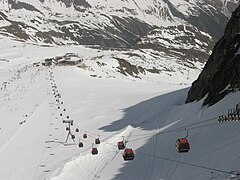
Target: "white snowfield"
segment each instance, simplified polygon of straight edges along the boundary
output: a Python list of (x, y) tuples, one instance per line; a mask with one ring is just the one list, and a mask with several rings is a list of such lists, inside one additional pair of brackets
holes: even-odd
[[(169, 72), (171, 76), (165, 73), (140, 75), (142, 79), (126, 76), (114, 70), (114, 63), (109, 58), (112, 52), (104, 51), (99, 52), (93, 49), (80, 47), (40, 47), (7, 40), (1, 39), (0, 60), (0, 163), (0, 180), (90, 180), (95, 179), (108, 180), (112, 179), (123, 180), (179, 180), (236, 179), (240, 177), (229, 172), (239, 171), (239, 153), (240, 141), (239, 130), (240, 126), (239, 122), (231, 122), (219, 124), (217, 120), (219, 115), (226, 114), (229, 108), (234, 108), (239, 101), (240, 93), (232, 93), (215, 105), (210, 107), (202, 107), (202, 102), (196, 102), (188, 104), (184, 103), (191, 82), (196, 78), (199, 71), (193, 69), (189, 80), (184, 73)], [(48, 57), (57, 56), (68, 52), (74, 52), (82, 55), (84, 62), (91, 70), (70, 66), (56, 66), (52, 67), (38, 66), (33, 66), (33, 62), (38, 62)], [(179, 155), (175, 148), (175, 140), (186, 136), (185, 127), (189, 129), (190, 152)], [(127, 142), (126, 147), (134, 149), (135, 157), (133, 161), (124, 161), (122, 157), (123, 150), (118, 150), (117, 142), (123, 140), (122, 135)], [(72, 132), (75, 136), (75, 143), (71, 138), (65, 143), (67, 135), (66, 126), (62, 120), (73, 120)], [(99, 59), (90, 59), (94, 56), (99, 57), (101, 53), (106, 57), (99, 60), (108, 64), (104, 71), (94, 63)], [(92, 146), (97, 147), (99, 153), (95, 155), (90, 154)], [(93, 144), (96, 137), (100, 137), (101, 143), (97, 145)], [(62, 96), (57, 103), (54, 91)], [(78, 148), (79, 141), (83, 141), (84, 147)], [(88, 136), (87, 140), (82, 138), (85, 132)]]

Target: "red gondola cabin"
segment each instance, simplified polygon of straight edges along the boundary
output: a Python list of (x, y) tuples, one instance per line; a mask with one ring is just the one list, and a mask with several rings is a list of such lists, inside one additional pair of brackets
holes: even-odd
[(125, 148), (127, 149), (124, 150), (123, 157), (125, 161), (132, 160), (134, 159), (134, 153), (132, 149)]
[(120, 150), (125, 149), (125, 145), (123, 141), (119, 141), (118, 144), (118, 149)]
[(98, 152), (97, 148), (92, 148), (92, 152), (91, 150), (92, 155), (94, 155), (98, 154)]
[(176, 148), (179, 153), (181, 153), (188, 152), (190, 149), (190, 145), (187, 139), (185, 138), (181, 138), (183, 139), (179, 139), (177, 140), (175, 146), (176, 144)]

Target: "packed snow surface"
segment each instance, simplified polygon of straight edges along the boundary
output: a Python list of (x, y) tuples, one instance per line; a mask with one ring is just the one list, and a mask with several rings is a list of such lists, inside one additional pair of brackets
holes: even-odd
[[(186, 74), (173, 72), (154, 74), (148, 73), (137, 78), (126, 76), (111, 69), (115, 62), (108, 60), (113, 52), (91, 50), (80, 47), (42, 47), (1, 39), (0, 60), (0, 81), (1, 85), (0, 94), (0, 172), (2, 180), (73, 180), (80, 179), (84, 180), (99, 179), (156, 180), (160, 179), (169, 180), (179, 179), (183, 180), (226, 179), (238, 177), (228, 172), (239, 171), (239, 151), (240, 143), (239, 130), (240, 126), (239, 122), (217, 123), (218, 115), (226, 114), (229, 108), (234, 108), (238, 102), (240, 93), (232, 93), (215, 105), (210, 107), (202, 107), (201, 101), (188, 104), (184, 103), (190, 84), (198, 75), (198, 69), (191, 72), (191, 77), (187, 79)], [(67, 52), (74, 52), (82, 55), (83, 61), (88, 68), (80, 68), (76, 66), (37, 66), (32, 63)], [(175, 141), (179, 138), (186, 137), (185, 127), (189, 129), (188, 139), (190, 143), (190, 149), (189, 153), (179, 154), (175, 148)], [(133, 161), (124, 161), (122, 157), (123, 150), (118, 150), (116, 143), (124, 138), (126, 142), (126, 147), (134, 149), (135, 157)], [(73, 120), (73, 124), (70, 128), (72, 133), (75, 137), (74, 142), (70, 137), (66, 144), (67, 132), (63, 120)], [(93, 65), (97, 57), (103, 57), (100, 61), (106, 63), (110, 70), (102, 72), (101, 68)], [(96, 156), (91, 154), (91, 147), (97, 147), (99, 152)], [(102, 143), (95, 145), (94, 140), (99, 137)], [(78, 148), (79, 141), (83, 142), (84, 147)], [(103, 53), (93, 59), (92, 54)], [(88, 138), (82, 139), (83, 133), (87, 133)]]

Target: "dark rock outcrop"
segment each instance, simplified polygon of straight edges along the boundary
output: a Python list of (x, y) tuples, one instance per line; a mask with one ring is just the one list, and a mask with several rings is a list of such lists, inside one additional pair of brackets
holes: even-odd
[(79, 6), (81, 6), (85, 8), (91, 8), (91, 5), (85, 0), (74, 0), (73, 3), (75, 7), (75, 8)]
[[(146, 23), (139, 20), (135, 18), (128, 17), (122, 18), (116, 16), (110, 17), (106, 16), (106, 18), (109, 18), (114, 27), (106, 25), (105, 27), (97, 29), (84, 28), (83, 25), (76, 21), (62, 21), (52, 20), (51, 23), (59, 24), (59, 32), (46, 32), (51, 36), (60, 38), (64, 39), (68, 39), (77, 42), (82, 45), (99, 45), (103, 47), (118, 47), (116, 48), (130, 47), (134, 46), (139, 39), (150, 31), (155, 28)], [(76, 34), (73, 34), (72, 31), (76, 32)]]
[(218, 39), (222, 36), (224, 29), (224, 27), (229, 19), (218, 11), (215, 12), (213, 9), (211, 12), (212, 14), (204, 12), (205, 11), (199, 10), (199, 15), (197, 16), (189, 16), (188, 21), (191, 25), (192, 24), (200, 30), (206, 32), (207, 32), (213, 37), (216, 39)]
[(67, 7), (71, 7), (72, 3), (72, 0), (58, 0), (56, 1), (61, 2), (65, 4), (66, 6)]
[(123, 59), (119, 58), (115, 58), (118, 62), (119, 63), (118, 72), (119, 72), (125, 75), (125, 76), (129, 75), (134, 77), (136, 78), (140, 78), (141, 80), (141, 78), (137, 76), (137, 75), (141, 73), (144, 74), (145, 74), (145, 70), (140, 66), (137, 66), (133, 65), (127, 61)]
[[(93, 7), (86, 1), (88, 0), (57, 0), (57, 2), (60, 2), (65, 4), (67, 8), (71, 7), (72, 6), (72, 4), (75, 9), (76, 10), (80, 10), (82, 8), (89, 8)], [(42, 0), (40, 0), (41, 3), (42, 1), (42, 3), (46, 1)]]
[(238, 90), (240, 87), (240, 49), (239, 51), (240, 43), (240, 5), (232, 14), (232, 16), (226, 27), (224, 36), (217, 42), (211, 55), (202, 72), (199, 76), (197, 80), (193, 83), (187, 97), (186, 102), (190, 102), (201, 99), (206, 96), (206, 98), (204, 101), (204, 105), (212, 105), (221, 100), (224, 96), (230, 92)]
[(25, 9), (29, 11), (35, 11), (41, 14), (42, 14), (42, 12), (38, 10), (38, 9), (31, 5), (27, 3), (18, 1), (10, 0), (8, 0), (8, 2), (11, 6), (12, 9), (17, 9), (15, 10), (20, 9)]
[[(210, 50), (214, 47), (214, 43), (212, 39), (208, 36), (200, 31), (196, 27), (181, 25), (173, 26), (157, 28), (151, 31), (138, 42), (136, 46), (140, 48), (146, 48), (157, 50), (169, 55), (170, 56), (179, 56), (181, 53), (181, 60), (186, 62), (186, 61), (190, 60), (194, 62), (197, 61), (202, 62), (206, 62), (210, 54)], [(168, 36), (173, 37), (168, 39)]]
[(237, 8), (240, 3), (240, 2), (234, 1), (228, 1), (224, 0), (226, 1), (216, 0), (202, 0), (209, 4), (218, 9), (223, 11), (227, 14), (232, 15), (229, 13), (231, 13)]

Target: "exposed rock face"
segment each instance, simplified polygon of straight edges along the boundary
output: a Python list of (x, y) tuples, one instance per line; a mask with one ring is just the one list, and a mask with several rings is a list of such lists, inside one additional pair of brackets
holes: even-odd
[[(72, 5), (74, 6), (77, 11), (80, 5), (81, 6), (85, 8), (91, 8), (91, 5), (86, 1), (88, 0), (58, 0), (56, 1), (61, 2), (65, 4), (67, 8), (72, 6)], [(44, 2), (44, 0), (39, 0), (42, 2)]]
[(190, 102), (201, 99), (206, 96), (206, 98), (204, 101), (204, 105), (209, 104), (207, 105), (212, 105), (220, 100), (227, 94), (230, 92), (238, 90), (240, 87), (240, 49), (239, 51), (240, 43), (240, 5), (233, 13), (231, 18), (226, 27), (224, 36), (217, 42), (214, 48), (213, 52), (198, 79), (193, 83), (188, 95), (186, 102)]
[[(114, 26), (110, 26), (106, 25), (103, 29), (84, 29), (80, 23), (75, 21), (71, 21), (59, 22), (55, 20), (50, 21), (53, 23), (60, 24), (62, 25), (59, 29), (62, 33), (51, 31), (45, 34), (49, 34), (54, 37), (60, 37), (63, 39), (70, 39), (73, 41), (78, 42), (78, 44), (87, 45), (99, 45), (107, 47), (130, 47), (134, 45), (139, 39), (141, 37), (148, 33), (153, 27), (137, 19), (129, 17), (123, 18), (118, 17), (114, 16), (110, 19), (109, 19)], [(71, 27), (67, 26), (72, 23)], [(74, 31), (76, 34), (71, 33)]]
[(67, 6), (65, 7), (70, 7), (72, 4), (72, 0), (56, 0), (63, 3)]
[(145, 70), (140, 66), (137, 66), (133, 65), (127, 61), (123, 59), (119, 58), (116, 58), (116, 60), (117, 60), (119, 64), (118, 71), (126, 76), (129, 75), (134, 76), (132, 77), (141, 78), (137, 76), (140, 72), (141, 73), (145, 74)]
[(16, 1), (12, 0), (8, 0), (9, 5), (11, 5), (11, 8), (14, 9), (18, 10), (19, 9), (25, 9), (29, 11), (34, 11), (38, 12), (42, 14), (40, 11), (33, 6), (24, 2)]
[(75, 7), (78, 6), (82, 6), (86, 8), (91, 8), (91, 5), (85, 0), (74, 0), (73, 3)]
[[(224, 29), (225, 28), (221, 26), (224, 25), (225, 25), (228, 20), (228, 18), (222, 14), (217, 11), (215, 13), (214, 9), (212, 9), (211, 14), (209, 14), (199, 9), (198, 16), (191, 16), (188, 18), (188, 22), (191, 24), (192, 24), (200, 30), (206, 32), (207, 32), (213, 37), (217, 39), (218, 39), (222, 36)], [(213, 17), (215, 18), (212, 18)]]
[(138, 42), (136, 46), (140, 48), (146, 48), (158, 50), (170, 55), (171, 56), (174, 56), (180, 53), (183, 55), (181, 57), (183, 61), (190, 60), (194, 62), (196, 61), (201, 62), (206, 62), (211, 52), (208, 51), (213, 48), (214, 44), (212, 40), (209, 36), (204, 35), (204, 33), (200, 31), (196, 28), (191, 26), (186, 26), (180, 25), (178, 26), (173, 26), (158, 28), (155, 29), (150, 32)]
[(207, 3), (217, 8), (218, 9), (222, 10), (222, 11), (226, 13), (224, 14), (231, 16), (231, 13), (237, 8), (240, 3), (238, 0), (232, 0), (234, 1), (226, 0), (203, 0)]

